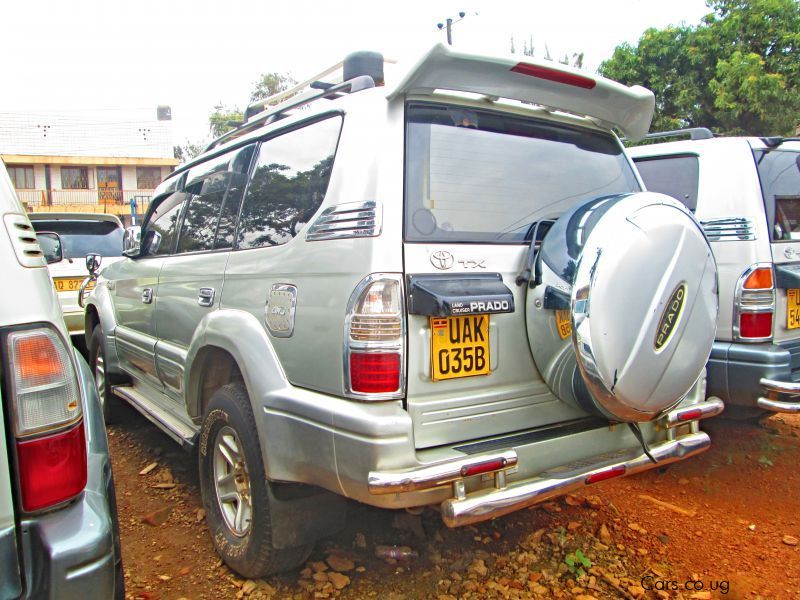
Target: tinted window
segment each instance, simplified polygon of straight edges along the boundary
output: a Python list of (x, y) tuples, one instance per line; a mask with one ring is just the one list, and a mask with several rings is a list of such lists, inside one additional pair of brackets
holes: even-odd
[(485, 111), (429, 105), (411, 105), (407, 111), (406, 165), (406, 239), (413, 241), (435, 241), (517, 243), (525, 241), (535, 222), (558, 216), (577, 203), (605, 195), (639, 191), (638, 183), (618, 141), (610, 135), (548, 122)]
[(95, 253), (105, 256), (122, 256), (122, 240), (124, 231), (117, 223), (105, 221), (70, 221), (66, 220), (52, 221), (41, 221), (35, 220), (31, 223), (36, 231), (48, 231), (57, 233), (61, 237), (63, 256), (66, 259), (84, 258), (88, 253)]
[(638, 170), (648, 190), (668, 195), (682, 202), (692, 211), (696, 209), (697, 201), (699, 166), (697, 156), (691, 155), (683, 155), (681, 156), (669, 156), (650, 158), (640, 158), (634, 159)]
[(231, 172), (228, 190), (221, 209), (215, 244), (215, 248), (229, 248), (233, 246), (238, 213), (247, 183), (249, 167), (256, 147), (252, 145), (240, 150), (233, 158), (230, 168)]
[(755, 156), (765, 203), (769, 219), (772, 224), (772, 232), (773, 240), (779, 241), (800, 239), (800, 152), (774, 150), (772, 151), (756, 151)]
[[(232, 153), (228, 153), (197, 166), (188, 172), (186, 191), (191, 194), (183, 219), (178, 243), (177, 252), (207, 251), (215, 248), (230, 248), (232, 245), (235, 220), (246, 179), (246, 174), (255, 146), (250, 146)], [(218, 236), (218, 230), (221, 226), (222, 232)]]
[(322, 202), (327, 189), (342, 119), (335, 117), (318, 122), (263, 142), (259, 150), (258, 159), (246, 194), (239, 221), (237, 242), (238, 248), (251, 248), (284, 244), (293, 238), (315, 213)]
[(181, 192), (175, 192), (160, 203), (151, 215), (145, 228), (142, 246), (144, 255), (163, 255), (170, 254), (174, 250), (182, 207), (187, 195)]

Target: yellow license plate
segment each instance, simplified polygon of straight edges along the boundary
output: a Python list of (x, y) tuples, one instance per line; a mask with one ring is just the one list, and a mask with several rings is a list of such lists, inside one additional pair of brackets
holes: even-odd
[(787, 329), (794, 329), (800, 327), (800, 289), (787, 289)]
[(556, 310), (555, 313), (558, 332), (561, 339), (564, 340), (571, 336), (570, 310)]
[(80, 287), (85, 278), (86, 277), (62, 277), (58, 278), (54, 278), (54, 284), (55, 288), (58, 292), (71, 291), (77, 291)]
[(431, 339), (432, 377), (433, 381), (489, 374), (489, 314), (447, 317), (430, 317)]

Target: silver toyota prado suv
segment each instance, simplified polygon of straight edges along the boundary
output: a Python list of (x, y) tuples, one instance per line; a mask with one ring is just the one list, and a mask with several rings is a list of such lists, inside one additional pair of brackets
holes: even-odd
[(436, 506), (449, 527), (490, 519), (587, 485), (685, 459), (710, 446), (698, 420), (721, 412), (721, 400), (705, 400), (705, 366), (714, 337), (717, 314), (716, 264), (701, 227), (681, 202), (646, 191), (612, 128), (634, 138), (644, 136), (652, 118), (654, 95), (555, 63), (472, 55), (436, 45), (413, 65), (393, 65), (384, 82), (383, 57), (374, 53), (351, 54), (332, 83), (318, 81), (305, 91), (249, 106), (243, 125), (215, 141), (201, 156), (176, 170), (159, 188), (141, 227), (126, 231), (126, 259), (106, 267), (86, 301), (86, 329), (96, 379), (111, 417), (121, 397), (186, 447), (196, 447), (209, 528), (218, 552), (232, 569), (249, 578), (293, 567), (306, 558), (314, 542), (341, 525), (346, 498), (392, 509)]
[(651, 138), (690, 137), (683, 140), (657, 143), (629, 149), (648, 189), (671, 195), (685, 203), (703, 224), (719, 267), (720, 308), (717, 335), (708, 366), (708, 392), (724, 400), (728, 407), (726, 414), (738, 418), (757, 418), (771, 412), (800, 412), (800, 139), (714, 137), (709, 130), (701, 128), (647, 135)]

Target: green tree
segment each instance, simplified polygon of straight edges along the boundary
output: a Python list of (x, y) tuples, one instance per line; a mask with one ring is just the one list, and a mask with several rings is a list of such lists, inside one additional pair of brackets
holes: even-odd
[[(262, 74), (255, 83), (250, 95), (250, 102), (254, 102), (268, 97), (290, 88), (297, 82), (287, 74), (282, 74), (275, 72)], [(243, 120), (243, 111), (236, 106), (232, 107), (225, 106), (220, 103), (214, 107), (213, 111), (209, 116), (209, 130), (212, 136), (216, 138), (232, 129)]]
[(656, 94), (656, 112), (653, 123), (654, 130), (706, 126), (722, 134), (783, 135), (792, 134), (800, 119), (800, 5), (796, 0), (709, 0), (708, 5), (713, 10), (696, 26), (673, 26), (645, 31), (637, 45), (623, 44), (616, 48), (612, 57), (599, 67), (603, 75), (629, 85), (638, 84), (650, 88)]
[(274, 95), (292, 87), (297, 83), (292, 77), (287, 74), (282, 74), (275, 72), (262, 74), (256, 82), (250, 97), (250, 102), (261, 100)]

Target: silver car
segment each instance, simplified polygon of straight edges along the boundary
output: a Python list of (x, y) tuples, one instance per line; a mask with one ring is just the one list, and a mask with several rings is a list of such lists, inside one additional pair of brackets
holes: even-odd
[(0, 319), (0, 487), (0, 598), (51, 598), (84, 600), (88, 598), (125, 598), (112, 472), (100, 403), (88, 365), (72, 346), (45, 260), (56, 263), (61, 257), (61, 244), (57, 234), (45, 234), (50, 252), (44, 254), (34, 231), (14, 191), (4, 166), (0, 161), (0, 259), (3, 263), (4, 283), (14, 292), (5, 294)]
[[(668, 194), (685, 203), (702, 223), (715, 254), (719, 269), (720, 309), (717, 334), (708, 365), (708, 390), (728, 404), (727, 416), (754, 419), (773, 412), (800, 413), (800, 140), (777, 138), (714, 137), (706, 128), (648, 135), (666, 141), (629, 149), (648, 189)], [(690, 137), (677, 141), (669, 141), (669, 137)]]
[(198, 449), (200, 480), (209, 528), (216, 549), (230, 567), (247, 578), (291, 568), (306, 559), (316, 539), (341, 525), (345, 498), (385, 508), (438, 507), (446, 524), (454, 527), (490, 519), (587, 485), (681, 460), (708, 449), (710, 439), (697, 425), (723, 408), (719, 399), (706, 400), (704, 368), (714, 336), (717, 309), (716, 266), (702, 229), (682, 203), (663, 195), (646, 193), (612, 126), (635, 138), (645, 135), (653, 113), (654, 95), (555, 63), (466, 54), (436, 45), (415, 62), (384, 73), (381, 55), (361, 52), (347, 58), (338, 78), (249, 106), (244, 124), (213, 143), (203, 155), (176, 170), (158, 189), (142, 227), (126, 231), (126, 259), (105, 268), (86, 304), (86, 330), (97, 383), (111, 417), (120, 398), (130, 403), (181, 444)]

